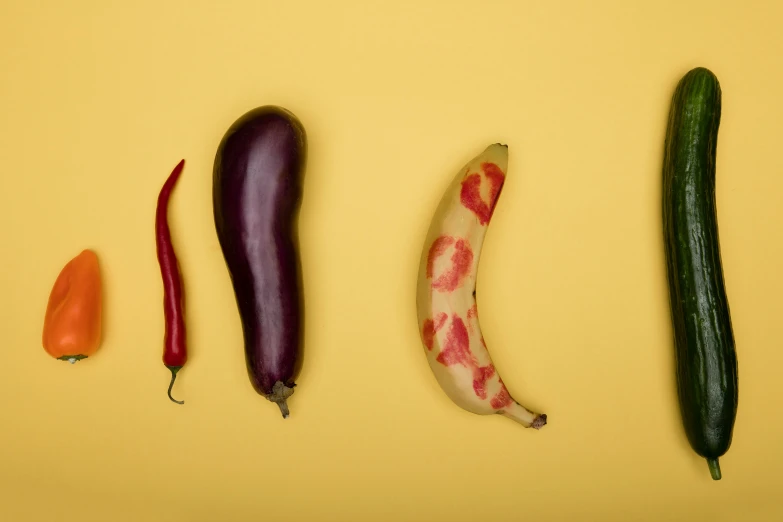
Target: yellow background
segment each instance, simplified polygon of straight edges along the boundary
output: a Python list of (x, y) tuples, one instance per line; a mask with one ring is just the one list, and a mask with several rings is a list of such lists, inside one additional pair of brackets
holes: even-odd
[[(782, 330), (783, 72), (782, 7), (776, 2), (309, 1), (120, 1), (0, 2), (0, 220), (3, 224), (0, 299), (3, 362), (0, 366), (0, 521), (460, 521), (573, 520), (617, 521), (780, 520), (783, 516)], [(732, 448), (721, 460), (724, 479), (713, 483), (705, 461), (689, 450), (677, 411), (660, 220), (660, 175), (666, 118), (675, 82), (695, 65), (709, 67), (724, 89), (717, 178), (720, 238), (739, 360), (739, 409)], [(310, 151), (300, 226), (307, 303), (306, 358), (288, 420), (251, 388), (246, 374), (236, 305), (212, 223), (211, 172), (215, 149), (228, 126), (246, 110), (273, 103), (292, 109), (307, 128)], [(483, 250), (478, 284), (482, 326), (499, 371), (516, 399), (550, 415), (542, 431), (527, 430), (503, 417), (477, 417), (459, 409), (439, 390), (423, 355), (415, 318), (415, 282), (422, 242), (436, 204), (458, 167), (497, 140), (510, 144), (509, 174)], [(105, 284), (105, 339), (98, 355), (73, 366), (49, 358), (41, 347), (40, 335), (47, 296), (61, 267), (83, 248), (94, 248), (100, 256)], [(182, 157), (188, 162), (171, 204), (171, 225), (188, 295), (189, 361), (174, 387), (182, 407), (165, 398), (169, 375), (161, 360), (163, 326), (161, 285), (153, 232), (156, 197), (165, 178)]]

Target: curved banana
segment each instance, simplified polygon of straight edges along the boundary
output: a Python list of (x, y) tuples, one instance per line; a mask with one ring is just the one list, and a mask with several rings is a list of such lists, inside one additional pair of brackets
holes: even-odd
[(529, 427), (539, 429), (546, 424), (546, 415), (533, 412), (518, 403), (510, 394), (493, 364), (480, 330), (475, 296), (476, 278), (480, 254), (489, 222), (504, 183), (508, 160), (507, 145), (495, 144), (488, 147), (460, 170), (443, 196), (432, 220), (423, 249), (418, 276), (417, 303), (419, 330), (429, 364), (439, 384), (452, 401), (465, 410), (480, 415), (501, 414)]

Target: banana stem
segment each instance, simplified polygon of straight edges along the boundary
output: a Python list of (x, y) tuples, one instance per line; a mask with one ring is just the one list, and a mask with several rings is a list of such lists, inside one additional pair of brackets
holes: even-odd
[(531, 411), (519, 404), (520, 403), (513, 402), (513, 403), (499, 412), (503, 415), (519, 423), (528, 428), (541, 429), (547, 422), (547, 414), (539, 414)]

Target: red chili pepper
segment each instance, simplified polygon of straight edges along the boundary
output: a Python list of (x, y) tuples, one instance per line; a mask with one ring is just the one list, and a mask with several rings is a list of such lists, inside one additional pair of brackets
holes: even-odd
[(156, 214), (156, 237), (157, 255), (163, 281), (164, 293), (164, 305), (165, 331), (163, 361), (165, 365), (171, 372), (172, 376), (168, 391), (168, 395), (171, 401), (184, 405), (184, 401), (177, 401), (172, 397), (171, 392), (178, 371), (183, 367), (187, 360), (186, 333), (184, 317), (184, 298), (178, 261), (173, 248), (167, 217), (168, 205), (171, 193), (184, 167), (184, 158), (174, 169), (161, 189), (158, 199)]

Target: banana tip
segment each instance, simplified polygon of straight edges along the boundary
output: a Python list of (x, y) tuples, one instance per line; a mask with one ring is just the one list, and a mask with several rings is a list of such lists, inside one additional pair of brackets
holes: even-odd
[(547, 424), (547, 415), (545, 414), (540, 414), (536, 416), (531, 425), (531, 427), (538, 430), (542, 428), (543, 426)]

